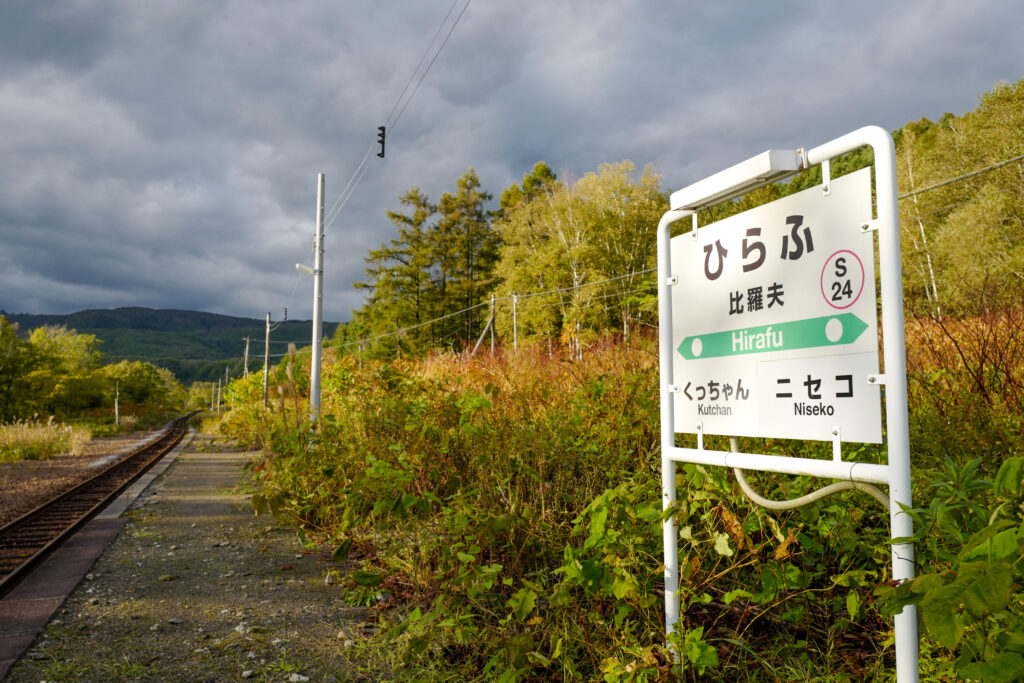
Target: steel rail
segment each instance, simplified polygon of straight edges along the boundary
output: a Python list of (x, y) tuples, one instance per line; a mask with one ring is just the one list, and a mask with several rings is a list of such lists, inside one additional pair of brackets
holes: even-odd
[(186, 434), (188, 422), (198, 411), (173, 421), (157, 439), (138, 448), (81, 483), (61, 493), (0, 528), (0, 599), (8, 593), (75, 533), (111, 503), (128, 487), (175, 447)]

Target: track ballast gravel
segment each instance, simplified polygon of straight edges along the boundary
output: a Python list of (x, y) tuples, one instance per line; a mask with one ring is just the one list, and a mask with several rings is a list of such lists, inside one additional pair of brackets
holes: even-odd
[(322, 551), (302, 547), (294, 530), (266, 516), (255, 518), (249, 503), (244, 466), (254, 455), (213, 443), (208, 435), (199, 435), (173, 465), (134, 503), (123, 533), (107, 550), (30, 649), (9, 671), (8, 681), (292, 681), (346, 681), (364, 678), (346, 656), (365, 628), (365, 609), (345, 605), (342, 589), (326, 578), (329, 569), (340, 570)]

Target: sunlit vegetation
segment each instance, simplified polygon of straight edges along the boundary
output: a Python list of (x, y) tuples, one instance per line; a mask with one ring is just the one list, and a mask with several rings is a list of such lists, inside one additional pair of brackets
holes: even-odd
[(0, 462), (16, 462), (22, 460), (35, 460), (48, 458), (63, 453), (77, 455), (81, 453), (84, 445), (90, 438), (90, 431), (86, 428), (57, 423), (51, 419), (45, 422), (20, 420), (0, 425)]
[[(64, 327), (45, 326), (34, 329), (24, 338), (16, 326), (0, 315), (0, 422), (8, 433), (21, 435), (20, 447), (5, 446), (6, 451), (24, 453), (19, 458), (49, 456), (76, 446), (91, 435), (103, 436), (136, 428), (158, 426), (185, 403), (186, 391), (168, 370), (140, 361), (124, 361), (104, 366), (99, 348), (101, 343), (94, 335), (77, 333)], [(115, 399), (119, 406), (119, 415), (115, 417)]]
[[(669, 675), (672, 658), (664, 643), (655, 344), (638, 336), (632, 344), (597, 343), (578, 362), (567, 362), (540, 344), (493, 359), (444, 356), (391, 363), (343, 357), (324, 367), (323, 416), (310, 436), (304, 401), (295, 401), (285, 374), (269, 411), (261, 410), (259, 378), (233, 384), (239, 406), (221, 428), (264, 449), (254, 471), (262, 487), (253, 504), (292, 520), (312, 539), (359, 563), (345, 581), (347, 600), (373, 606), (381, 633), (363, 645), (367, 667), (425, 677), (567, 679), (656, 680)], [(723, 680), (804, 679), (836, 672), (883, 681), (892, 675), (891, 611), (904, 601), (931, 596), (890, 591), (887, 513), (862, 493), (848, 493), (787, 513), (768, 512), (750, 504), (724, 469), (686, 466), (679, 477), (683, 499), (674, 511), (682, 534), (684, 620), (676, 644), (683, 678), (702, 675)], [(981, 595), (977, 616), (944, 629), (934, 596), (921, 605), (928, 625), (926, 675), (951, 675), (957, 657), (981, 638), (999, 653), (1018, 628), (1022, 572), (1016, 560), (1021, 530), (1020, 460), (1006, 457), (1023, 448), (1018, 405), (995, 374), (984, 381), (993, 403), (973, 402), (979, 345), (954, 337), (974, 360), (939, 369), (930, 352), (915, 354), (910, 377), (919, 559), (928, 591), (951, 585), (940, 597), (977, 589), (977, 582), (956, 584), (945, 570), (965, 561), (999, 580), (997, 595)], [(757, 485), (771, 498), (793, 498), (818, 486), (809, 478), (757, 475)], [(789, 455), (828, 457), (828, 445), (780, 440), (762, 446)], [(922, 323), (908, 331), (912, 349), (938, 348), (934, 337), (947, 334), (937, 323)], [(1024, 352), (1019, 339), (1013, 346), (1012, 375), (1022, 379)], [(881, 455), (867, 447), (854, 457), (871, 461)]]
[[(892, 615), (906, 604), (917, 604), (922, 620), (921, 680), (1018, 680), (1024, 676), (1024, 458), (1024, 305), (1019, 251), (1024, 243), (1024, 164), (1002, 162), (1024, 152), (1024, 84), (999, 86), (970, 114), (910, 124), (896, 133), (901, 198), (915, 532), (919, 578), (896, 587), (890, 581), (888, 514), (866, 495), (848, 491), (789, 512), (772, 512), (751, 504), (727, 470), (687, 465), (679, 469), (680, 502), (671, 510), (680, 530), (682, 621), (667, 641), (664, 632), (662, 566), (655, 292), (650, 279), (655, 224), (666, 203), (657, 176), (623, 161), (568, 183), (542, 163), (503, 193), (498, 214), (485, 218), (498, 250), (473, 272), (442, 260), (464, 248), (445, 236), (481, 233), (481, 213), (468, 210), (483, 194), (473, 173), (460, 180), (457, 192), (434, 206), (415, 189), (401, 199), (407, 213), (390, 213), (400, 237), (368, 257), (367, 302), (350, 325), (340, 328), (324, 368), (322, 419), (308, 423), (304, 356), (286, 360), (271, 378), (271, 406), (264, 411), (257, 377), (230, 385), (236, 406), (221, 429), (260, 448), (254, 507), (292, 520), (305, 536), (357, 565), (343, 580), (348, 601), (370, 606), (380, 630), (354, 650), (370, 677), (399, 671), (415, 680), (892, 680)], [(484, 310), (396, 335), (380, 336), (498, 296), (556, 290), (518, 312), (519, 351), (511, 350), (509, 310), (498, 308), (499, 353), (467, 354), (487, 317)], [(700, 215), (701, 225), (819, 183), (820, 169), (813, 169)], [(792, 499), (821, 485), (808, 478), (754, 473), (757, 488), (768, 498)], [(829, 443), (774, 440), (743, 445), (763, 452), (829, 458)], [(833, 177), (873, 163), (869, 150), (834, 160)], [(885, 449), (863, 444), (846, 457), (880, 463)]]

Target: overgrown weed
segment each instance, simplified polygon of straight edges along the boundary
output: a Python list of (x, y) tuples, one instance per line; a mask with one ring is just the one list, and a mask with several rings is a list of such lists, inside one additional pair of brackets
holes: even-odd
[[(262, 489), (252, 500), (258, 511), (272, 510), (300, 524), (306, 534), (335, 548), (335, 558), (355, 560), (360, 568), (342, 580), (351, 598), (371, 604), (379, 624), (370, 668), (409, 672), (409, 677), (520, 680), (773, 680), (782, 677), (828, 680), (885, 680), (892, 675), (891, 610), (898, 599), (880, 592), (890, 573), (887, 515), (859, 492), (850, 492), (789, 512), (769, 512), (751, 505), (724, 468), (679, 467), (680, 501), (670, 510), (680, 531), (682, 620), (667, 649), (664, 636), (656, 346), (644, 339), (632, 346), (595, 342), (581, 361), (569, 362), (539, 345), (476, 360), (438, 355), (421, 361), (367, 362), (344, 356), (324, 367), (321, 420), (295, 428), (298, 403), (263, 412), (253, 401), (238, 403), (221, 428), (264, 449), (253, 469)], [(988, 401), (969, 399), (979, 374), (964, 366), (936, 367), (945, 357), (918, 327), (909, 327), (913, 446), (921, 569), (940, 571), (989, 524), (990, 489), (974, 483), (1007, 457), (998, 448), (1019, 445), (1016, 384), (1022, 363), (1004, 358), (992, 378)], [(793, 498), (821, 485), (810, 478), (757, 474), (758, 486), (768, 498)], [(830, 458), (829, 444), (776, 440), (757, 446), (786, 455)], [(867, 444), (849, 449), (846, 457), (882, 463), (885, 449)], [(995, 461), (967, 468), (972, 445), (987, 440)], [(957, 410), (979, 410), (987, 419), (964, 429)], [(958, 358), (971, 360), (970, 345), (961, 337)], [(959, 654), (959, 640), (931, 650)], [(930, 533), (943, 534), (944, 554), (930, 540)], [(719, 437), (708, 437), (709, 448), (725, 448)], [(254, 382), (238, 387), (255, 399)]]
[(61, 454), (80, 455), (85, 445), (91, 437), (91, 433), (87, 428), (58, 423), (51, 417), (45, 422), (38, 420), (21, 420), (0, 426), (0, 462), (16, 462), (22, 460), (37, 460), (49, 458)]
[[(287, 414), (276, 420), (237, 411), (225, 421), (225, 429), (246, 429), (268, 448), (254, 469), (264, 488), (253, 500), (259, 510), (276, 510), (336, 547), (336, 557), (361, 560), (362, 567), (348, 578), (351, 597), (376, 604), (383, 639), (392, 642), (389, 667), (476, 677), (653, 680), (668, 676), (699, 677), (733, 665), (744, 649), (727, 641), (739, 635), (745, 647), (760, 650), (807, 631), (809, 622), (848, 611), (850, 591), (866, 593), (873, 574), (856, 574), (857, 559), (830, 548), (830, 539), (846, 544), (863, 541), (864, 513), (836, 524), (812, 525), (793, 515), (777, 517), (750, 509), (726, 473), (688, 466), (681, 475), (691, 498), (672, 510), (687, 533), (683, 628), (678, 645), (687, 673), (674, 672), (663, 629), (656, 355), (649, 342), (632, 348), (608, 343), (594, 345), (580, 362), (567, 362), (537, 346), (495, 359), (442, 359), (361, 364), (345, 357), (324, 369), (322, 415), (313, 434), (286, 426)], [(857, 622), (872, 635), (880, 628), (865, 597), (837, 633)], [(829, 652), (813, 654), (819, 665), (837, 658)]]

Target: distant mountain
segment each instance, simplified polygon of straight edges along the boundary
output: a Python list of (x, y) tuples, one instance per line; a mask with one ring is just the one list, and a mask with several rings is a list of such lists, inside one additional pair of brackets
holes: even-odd
[[(194, 381), (208, 381), (223, 376), (227, 367), (233, 377), (241, 373), (246, 337), (250, 337), (250, 370), (261, 366), (266, 321), (186, 310), (160, 310), (138, 307), (87, 310), (65, 315), (44, 315), (0, 313), (13, 323), (17, 323), (23, 335), (43, 325), (61, 325), (84, 334), (92, 334), (104, 342), (99, 346), (106, 363), (125, 359), (147, 361), (170, 370), (187, 385)], [(301, 348), (311, 343), (311, 321), (285, 321), (271, 332), (271, 354), (283, 354), (287, 349), (286, 343), (291, 341)], [(337, 323), (324, 323), (323, 332), (326, 338), (332, 337)]]

